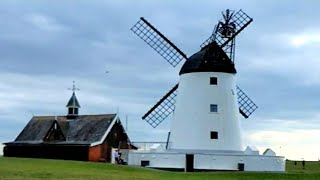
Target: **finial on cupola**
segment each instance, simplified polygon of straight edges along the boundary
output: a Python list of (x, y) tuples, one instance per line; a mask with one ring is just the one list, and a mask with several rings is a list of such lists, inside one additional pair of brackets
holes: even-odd
[(72, 88), (68, 88), (68, 90), (72, 90), (73, 92), (73, 93), (67, 105), (66, 106), (68, 109), (68, 116), (67, 114), (68, 119), (73, 119), (78, 116), (79, 112), (80, 105), (76, 97), (75, 92), (77, 90), (81, 90), (78, 88), (76, 88), (75, 83), (75, 81), (73, 81), (73, 86)]

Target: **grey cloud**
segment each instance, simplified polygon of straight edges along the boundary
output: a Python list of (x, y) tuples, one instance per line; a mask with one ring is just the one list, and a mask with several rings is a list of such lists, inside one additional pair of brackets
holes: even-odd
[[(189, 56), (199, 50), (199, 46), (211, 33), (215, 24), (221, 17), (221, 11), (227, 8), (242, 9), (254, 18), (254, 22), (237, 39), (236, 57), (239, 84), (260, 107), (244, 127), (260, 128), (272, 118), (293, 121), (301, 121), (312, 118), (320, 106), (316, 99), (318, 84), (314, 82), (310, 84), (300, 83), (303, 79), (296, 71), (300, 64), (296, 63), (275, 69), (273, 65), (280, 61), (282, 66), (287, 62), (305, 59), (305, 49), (295, 49), (285, 46), (283, 39), (279, 39), (279, 34), (294, 34), (309, 29), (318, 28), (313, 19), (318, 16), (318, 2), (271, 1), (208, 1), (195, 2), (191, 1), (131, 1), (71, 1), (65, 2), (37, 1), (2, 1), (0, 8), (1, 28), (0, 33), (0, 55), (1, 61), (0, 74), (11, 73), (11, 83), (2, 79), (0, 83), (3, 91), (12, 91), (12, 95), (6, 93), (6, 97), (0, 96), (1, 100), (12, 104), (13, 109), (1, 109), (0, 140), (12, 140), (30, 118), (30, 110), (37, 114), (65, 114), (64, 106), (71, 93), (63, 90), (70, 86), (71, 80), (76, 80), (82, 90), (77, 94), (82, 107), (81, 113), (105, 113), (117, 111), (118, 106), (123, 114), (128, 114), (130, 118), (129, 131), (137, 141), (154, 137), (165, 140), (170, 120), (161, 125), (157, 131), (140, 119), (141, 115), (169, 90), (178, 80), (179, 67), (174, 69), (149, 47), (129, 30), (140, 16), (144, 16)], [(316, 61), (309, 61), (303, 72), (316, 69)], [(25, 99), (19, 97), (18, 93), (32, 94), (31, 91), (38, 94)], [(316, 59), (317, 53), (308, 54), (308, 59)], [(30, 18), (36, 15), (41, 18), (30, 22)], [(52, 95), (47, 98), (41, 99), (47, 93)], [(262, 66), (266, 61), (271, 66)], [(15, 73), (24, 75), (16, 77)], [(110, 74), (104, 74), (107, 69)], [(307, 51), (315, 51), (311, 48)]]

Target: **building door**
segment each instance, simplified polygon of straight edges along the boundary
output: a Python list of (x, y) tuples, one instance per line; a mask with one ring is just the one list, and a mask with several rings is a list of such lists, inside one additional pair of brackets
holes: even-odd
[(188, 172), (193, 172), (194, 170), (194, 154), (186, 154), (186, 160), (185, 171)]
[(107, 145), (106, 147), (105, 156), (106, 162), (107, 162), (111, 163), (112, 153), (111, 155), (112, 151), (111, 147)]

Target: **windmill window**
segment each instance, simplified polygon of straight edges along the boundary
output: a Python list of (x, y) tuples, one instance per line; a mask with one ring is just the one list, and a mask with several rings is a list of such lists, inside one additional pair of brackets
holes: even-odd
[(217, 77), (210, 77), (210, 85), (217, 85)]
[(218, 112), (218, 105), (216, 104), (210, 104), (210, 112)]
[(218, 139), (218, 132), (214, 131), (211, 131), (210, 134), (210, 138), (213, 139)]

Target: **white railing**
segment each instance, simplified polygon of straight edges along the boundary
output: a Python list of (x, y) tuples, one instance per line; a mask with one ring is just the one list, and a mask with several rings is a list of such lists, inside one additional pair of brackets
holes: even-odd
[[(153, 149), (155, 146), (160, 145), (161, 150), (166, 150), (167, 144), (167, 142), (131, 142), (134, 146), (138, 147), (138, 150), (144, 151), (148, 151)], [(168, 149), (170, 146), (170, 141), (168, 144)]]

